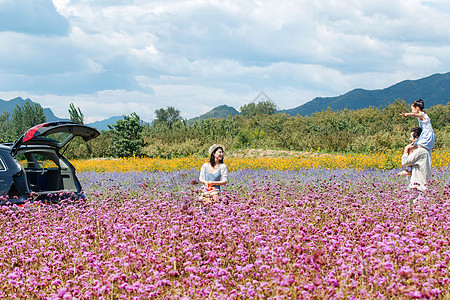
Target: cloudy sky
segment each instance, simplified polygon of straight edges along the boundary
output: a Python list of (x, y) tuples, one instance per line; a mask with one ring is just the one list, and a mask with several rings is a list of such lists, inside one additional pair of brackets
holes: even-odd
[(355, 88), (374, 89), (384, 88), (406, 79), (418, 79), (436, 73), (450, 72), (450, 1), (442, 0), (207, 0), (0, 0), (0, 99), (7, 100), (17, 97), (28, 98), (52, 109), (58, 117), (68, 117), (68, 106), (72, 102), (83, 111), (87, 123), (134, 112), (147, 121), (153, 120), (155, 109), (173, 106), (179, 109), (183, 117), (188, 119), (202, 114), (219, 105), (225, 104), (237, 108), (253, 100), (263, 90), (280, 109), (294, 108), (319, 96), (337, 96)]

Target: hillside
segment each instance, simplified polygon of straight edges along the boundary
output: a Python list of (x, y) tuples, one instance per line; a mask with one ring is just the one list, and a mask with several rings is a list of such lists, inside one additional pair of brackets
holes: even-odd
[[(0, 99), (0, 114), (6, 111), (11, 114), (12, 114), (16, 105), (23, 106), (27, 102), (36, 103), (28, 98), (24, 99), (20, 97), (15, 98), (10, 100), (4, 100)], [(123, 118), (123, 116), (114, 116), (107, 119), (87, 124), (86, 125), (93, 127), (99, 130), (109, 130), (108, 125), (116, 124), (116, 121)], [(46, 118), (47, 122), (60, 121), (71, 121), (68, 119), (56, 117), (50, 108), (43, 108), (44, 114)]]
[(420, 98), (425, 100), (426, 107), (433, 106), (439, 104), (445, 104), (450, 101), (450, 72), (443, 74), (436, 74), (417, 80), (406, 80), (384, 89), (376, 90), (355, 89), (343, 95), (335, 97), (318, 97), (304, 104), (292, 109), (288, 109), (279, 111), (294, 116), (298, 114), (303, 116), (310, 115), (315, 112), (326, 110), (329, 106), (332, 110), (355, 109), (366, 108), (370, 106), (378, 107), (387, 105), (397, 99), (403, 99), (408, 103)]
[(234, 108), (230, 106), (224, 105), (219, 106), (214, 108), (210, 111), (197, 117), (190, 119), (187, 121), (188, 125), (193, 124), (195, 121), (204, 119), (215, 118), (222, 118), (226, 119), (229, 115), (234, 116), (240, 113)]
[[(366, 108), (370, 106), (379, 107), (383, 107), (397, 99), (403, 99), (408, 103), (420, 98), (425, 100), (426, 108), (439, 104), (445, 104), (450, 102), (450, 72), (443, 74), (436, 74), (417, 80), (406, 80), (384, 89), (375, 90), (355, 89), (339, 96), (333, 97), (318, 97), (300, 106), (290, 109), (279, 110), (278, 112), (294, 116), (298, 114), (304, 116), (310, 115), (315, 112), (326, 110), (329, 107), (333, 110), (353, 109), (351, 110)], [(210, 111), (197, 117), (188, 120), (186, 124), (191, 125), (197, 120), (212, 118), (226, 118), (231, 115), (232, 116), (240, 114), (235, 108), (225, 105), (221, 105), (214, 108)], [(6, 111), (12, 113), (15, 106), (18, 105), (22, 106), (26, 101), (33, 102), (31, 99), (23, 99), (19, 97), (7, 101), (0, 99), (0, 113)], [(120, 117), (114, 116), (88, 125), (95, 127), (100, 130), (108, 130), (107, 124), (114, 124)], [(67, 119), (58, 118), (53, 113), (50, 108), (43, 108), (46, 117), (48, 121), (66, 121)]]
[[(7, 112), (11, 114), (12, 114), (16, 105), (22, 106), (27, 102), (34, 103), (36, 103), (29, 99), (30, 98), (24, 99), (20, 97), (18, 97), (8, 101), (0, 99), (0, 114), (6, 111)], [(56, 121), (68, 121), (70, 120), (56, 117), (50, 108), (43, 108), (43, 111), (47, 121), (49, 122)]]
[(105, 130), (109, 130), (109, 129), (108, 125), (112, 125), (116, 123), (119, 120), (123, 119), (123, 116), (114, 116), (107, 119), (101, 121), (97, 121), (92, 123), (86, 124), (87, 125), (91, 127), (95, 128), (100, 131)]

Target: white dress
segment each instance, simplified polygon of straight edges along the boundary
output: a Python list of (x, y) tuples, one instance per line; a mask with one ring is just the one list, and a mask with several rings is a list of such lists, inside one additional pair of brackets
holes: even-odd
[(432, 127), (430, 118), (427, 114), (423, 113), (424, 120), (423, 121), (418, 118), (418, 120), (420, 128), (422, 128), (422, 132), (417, 141), (416, 144), (421, 146), (423, 147), (429, 151), (434, 147), (435, 141), (435, 135)]
[[(228, 179), (228, 173), (227, 166), (224, 164), (220, 164), (220, 168), (217, 172), (213, 173), (208, 172), (208, 169), (212, 168), (211, 167), (211, 166), (209, 162), (203, 164), (200, 172), (199, 179), (205, 181), (223, 181), (223, 180), (227, 181)], [(217, 185), (213, 185), (213, 188), (214, 187), (220, 191), (221, 191), (221, 186)]]

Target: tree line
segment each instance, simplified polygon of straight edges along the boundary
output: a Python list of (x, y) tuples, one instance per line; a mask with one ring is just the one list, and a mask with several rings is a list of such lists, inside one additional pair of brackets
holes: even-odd
[[(241, 114), (224, 118), (197, 120), (190, 125), (182, 118), (179, 110), (173, 107), (161, 108), (155, 111), (156, 118), (151, 125), (142, 121), (137, 114), (133, 113), (112, 125), (97, 138), (87, 143), (81, 140), (74, 139), (64, 154), (71, 158), (116, 157), (140, 156), (170, 158), (194, 155), (207, 156), (207, 150), (212, 143), (222, 143), (228, 149), (242, 149), (255, 148), (306, 151), (314, 151), (366, 153), (372, 151), (384, 151), (401, 149), (408, 143), (409, 129), (418, 125), (417, 119), (401, 117), (400, 113), (410, 111), (410, 104), (399, 98), (384, 107), (370, 107), (362, 109), (334, 111), (330, 109), (307, 116), (291, 116), (281, 113), (276, 113), (276, 106), (270, 101), (248, 104), (240, 107)], [(446, 148), (450, 146), (450, 102), (445, 105), (436, 105), (425, 110), (430, 117), (436, 136), (435, 148)], [(43, 121), (39, 112), (40, 119), (28, 120), (26, 114), (34, 108), (28, 107), (15, 110), (7, 120), (13, 127), (20, 123), (22, 127), (11, 129), (10, 134), (19, 132), (23, 133), (34, 122)], [(83, 114), (71, 104), (69, 111), (72, 120), (82, 123)], [(0, 129), (4, 140), (4, 113), (0, 118)], [(20, 116), (27, 122), (25, 126), (19, 122)]]
[[(3, 112), (0, 116), (0, 142), (12, 142), (24, 134), (30, 128), (38, 124), (45, 123), (46, 119), (44, 111), (40, 104), (26, 101), (24, 105), (16, 105), (13, 110), (12, 114), (6, 111)], [(70, 103), (68, 111), (70, 116), (70, 121), (79, 124), (84, 124), (84, 116), (80, 109), (75, 107), (74, 103)]]

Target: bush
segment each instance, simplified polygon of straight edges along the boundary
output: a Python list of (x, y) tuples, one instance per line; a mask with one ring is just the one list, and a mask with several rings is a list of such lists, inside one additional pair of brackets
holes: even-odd
[(199, 140), (188, 140), (184, 142), (177, 144), (169, 144), (163, 143), (157, 140), (153, 140), (147, 144), (144, 148), (143, 146), (142, 152), (145, 156), (155, 158), (172, 158), (189, 156), (198, 152), (198, 150), (204, 146)]
[[(409, 111), (409, 105), (403, 100), (396, 100), (383, 108), (372, 107), (356, 110), (350, 110), (334, 111), (330, 109), (307, 116), (290, 116), (280, 113), (268, 115), (257, 114), (251, 117), (239, 115), (225, 119), (214, 119), (198, 120), (189, 126), (183, 121), (174, 122), (171, 128), (163, 124), (152, 126), (143, 123), (142, 137), (144, 146), (141, 151), (143, 155), (151, 157), (164, 157), (168, 158), (186, 156), (193, 154), (207, 156), (207, 150), (212, 143), (222, 143), (228, 148), (244, 149), (249, 148), (276, 148), (284, 150), (309, 151), (313, 149), (324, 149), (331, 152), (354, 152), (361, 153), (373, 151), (381, 151), (401, 149), (408, 143), (409, 129), (418, 125), (416, 118), (400, 117), (400, 113)], [(436, 137), (436, 148), (448, 148), (450, 141), (450, 103), (444, 106), (440, 105), (427, 109), (435, 129)], [(88, 143), (88, 147), (77, 146), (68, 150), (75, 157), (89, 156), (94, 157), (109, 156), (116, 153), (111, 153), (116, 147), (108, 151), (108, 146), (114, 142), (119, 143), (117, 134), (103, 131), (100, 137)], [(128, 137), (127, 133), (122, 138)]]
[(435, 148), (438, 149), (449, 149), (450, 147), (450, 124), (448, 124), (441, 130), (435, 130)]
[(237, 136), (237, 145), (241, 147), (251, 147), (257, 145), (258, 141), (264, 140), (266, 136), (264, 130), (259, 130), (256, 128), (245, 128), (241, 130)]
[(352, 142), (349, 147), (349, 150), (357, 153), (361, 153), (370, 152), (375, 150), (375, 141), (372, 136), (361, 135), (361, 136), (356, 137)]
[(112, 133), (113, 133), (112, 138), (113, 143), (110, 147), (110, 150), (113, 155), (118, 157), (122, 157), (141, 156), (142, 154), (141, 150), (144, 145), (142, 137), (142, 133), (144, 126), (140, 118), (136, 113), (132, 113), (130, 116), (124, 116), (123, 120), (117, 120), (115, 124), (111, 126), (109, 126)]

